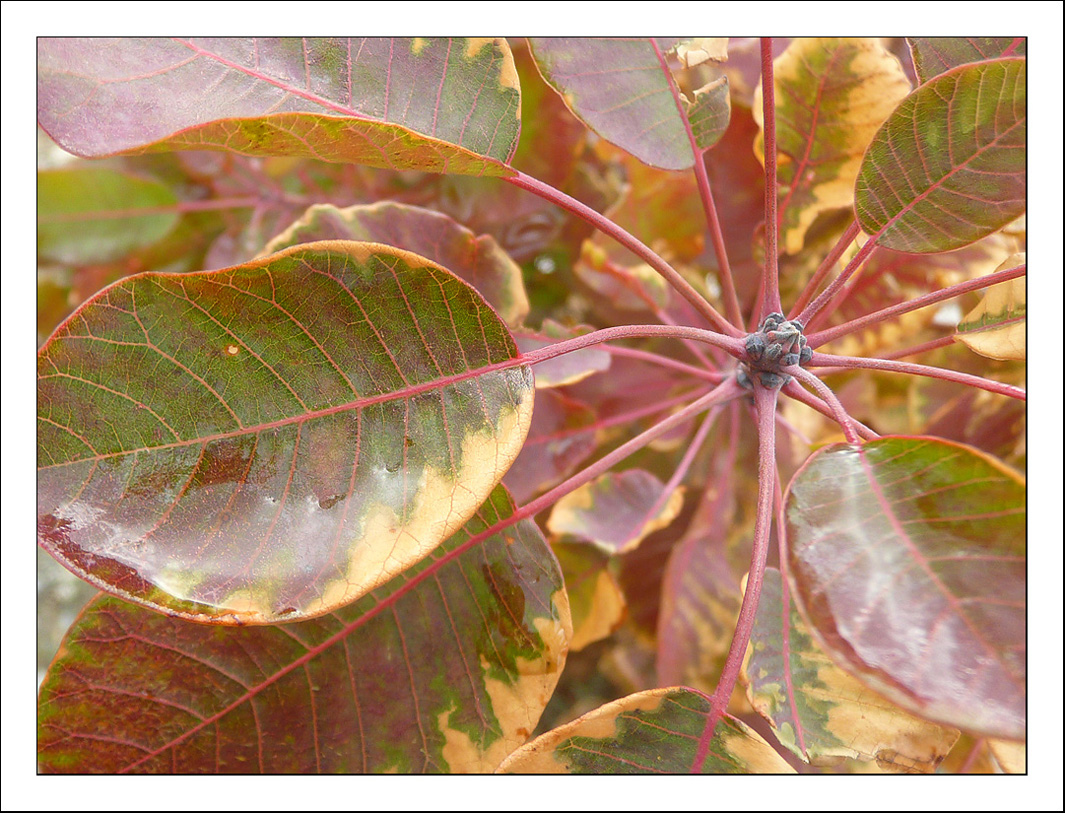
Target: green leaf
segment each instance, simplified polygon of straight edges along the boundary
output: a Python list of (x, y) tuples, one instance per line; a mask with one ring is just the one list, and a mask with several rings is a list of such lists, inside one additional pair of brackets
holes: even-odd
[(920, 86), (888, 118), (868, 149), (856, 182), (855, 207), (859, 224), (869, 235), (879, 234), (878, 244), (887, 248), (918, 253), (948, 251), (965, 246), (1007, 225), (1026, 210), (1026, 59), (1007, 58), (956, 67)]
[(512, 55), (503, 39), (391, 38), (135, 39), (42, 38), (38, 43), (38, 113), (41, 126), (64, 148), (84, 157), (181, 149), (219, 149), (254, 155), (292, 155), (382, 167), (481, 175), (504, 175), (517, 144), (520, 120), (520, 94)]
[(795, 773), (788, 764), (754, 731), (738, 720), (726, 716), (718, 722), (703, 761), (699, 766), (699, 744), (711, 709), (705, 695), (681, 688), (661, 688), (637, 693), (605, 705), (569, 723), (546, 733), (514, 752), (499, 768), (500, 772), (523, 773), (639, 774), (706, 773)]
[(493, 770), (534, 728), (564, 665), (570, 626), (568, 605), (558, 565), (534, 523), (527, 519), (465, 551), (456, 550), (474, 535), (512, 514), (513, 504), (500, 486), (467, 524), (427, 559), (354, 604), (318, 619), (273, 627), (218, 628), (166, 617), (109, 597), (94, 600), (71, 629), (40, 690), (38, 756), (42, 772), (263, 773), (473, 772)]
[(94, 296), (62, 325), (38, 354), (38, 539), (43, 546), (71, 570), (121, 597), (185, 617), (229, 623), (261, 623), (315, 616), (355, 600), (425, 557), (475, 512), (517, 455), (528, 428), (533, 386), (531, 370), (513, 363), (518, 351), (502, 322), (473, 290), (450, 273), (419, 256), (376, 244), (337, 241), (302, 245), (231, 269), (183, 275), (146, 274), (126, 279)]
[(795, 475), (786, 498), (789, 575), (797, 604), (821, 647), (843, 668), (900, 706), (924, 718), (988, 736), (1016, 739), (1025, 736), (1026, 671), (1025, 660), (1026, 620), (1026, 494), (1023, 479), (1002, 464), (972, 448), (934, 438), (886, 437), (855, 447), (838, 443), (816, 452)]
[(420, 255), (448, 269), (475, 288), (509, 326), (518, 326), (530, 310), (520, 268), (489, 235), (476, 235), (447, 216), (431, 210), (389, 201), (375, 204), (353, 206), (342, 209), (326, 204), (312, 206), (303, 216), (268, 244), (264, 253), (272, 253), (296, 244), (335, 239), (382, 243)]
[[(1026, 278), (1017, 278), (988, 288), (985, 292), (980, 303), (965, 316), (957, 328), (957, 338), (980, 355), (999, 360), (1026, 360)], [(1001, 264), (997, 270), (1012, 268), (1024, 263), (1026, 255), (1022, 253), (1013, 255)]]
[[(673, 170), (687, 169), (693, 166), (695, 158), (682, 118), (670, 88), (670, 80), (660, 62), (651, 38), (529, 38), (533, 54), (544, 78), (563, 98), (571, 111), (597, 134), (651, 166)], [(673, 43), (664, 43), (660, 47), (664, 54)]]
[(1004, 37), (940, 37), (928, 38), (907, 38), (919, 82), (923, 83), (953, 68), (963, 64), (985, 61), (1003, 56), (1009, 51), (1009, 56), (1026, 56), (1026, 42), (1024, 38)]
[(39, 258), (74, 265), (82, 265), (114, 261), (137, 249), (153, 244), (167, 235), (178, 221), (177, 198), (166, 185), (158, 181), (111, 169), (97, 168), (41, 170), (37, 176), (37, 249)]
[[(787, 188), (780, 203), (782, 246), (787, 253), (796, 254), (803, 248), (805, 236), (819, 214), (832, 209), (853, 205), (854, 185), (864, 153), (879, 128), (911, 88), (899, 61), (875, 38), (803, 38), (794, 40), (774, 63), (777, 148), (781, 155), (778, 165), (778, 182)], [(759, 84), (752, 109), (756, 120), (762, 128), (762, 90)], [(755, 144), (759, 156), (765, 153), (761, 136)]]
[(751, 705), (769, 722), (778, 740), (791, 751), (811, 764), (831, 766), (847, 759), (874, 761), (881, 769), (893, 772), (921, 773), (933, 771), (949, 752), (959, 738), (959, 732), (912, 716), (875, 694), (834, 664), (818, 647), (790, 600), (785, 614), (780, 571), (767, 568), (754, 628), (742, 676)]
[(716, 144), (724, 134), (728, 127), (731, 115), (731, 98), (727, 76), (721, 76), (695, 91), (694, 100), (687, 109), (692, 130), (698, 147), (705, 150)]

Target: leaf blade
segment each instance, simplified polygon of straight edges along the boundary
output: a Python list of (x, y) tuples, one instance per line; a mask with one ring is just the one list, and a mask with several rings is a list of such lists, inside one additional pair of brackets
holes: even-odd
[[(981, 63), (963, 65), (941, 74), (915, 90), (885, 122), (865, 155), (855, 186), (855, 210), (860, 225), (868, 234), (881, 234), (877, 243), (888, 248), (918, 253), (948, 251), (965, 246), (1007, 225), (1026, 210), (1026, 59), (1006, 58)], [(918, 155), (917, 163), (898, 157)]]
[[(246, 39), (43, 39), (38, 46), (40, 124), (67, 150), (86, 156), (177, 149), (227, 149), (248, 154), (305, 155), (322, 159), (476, 174), (505, 174), (517, 143), (520, 97), (512, 55), (504, 41), (468, 39), (317, 39), (282, 38)], [(183, 106), (168, 103), (172, 98), (189, 99)], [(137, 115), (115, 114), (132, 110)]]
[(840, 665), (902, 707), (925, 718), (966, 730), (1012, 739), (1025, 736), (1024, 596), (1025, 488), (1018, 475), (996, 461), (968, 447), (932, 438), (887, 437), (856, 447), (837, 445), (818, 451), (797, 474), (788, 490), (787, 505), (789, 576), (796, 602), (823, 649)]
[(430, 558), (368, 597), (319, 619), (282, 626), (223, 629), (165, 617), (108, 596), (96, 599), (72, 628), (40, 691), (39, 766), (43, 772), (274, 773), (489, 771), (531, 732), (563, 666), (569, 632), (568, 604), (559, 569), (536, 526), (527, 519), (465, 551), (458, 550), (476, 534), (512, 515), (513, 503), (500, 486), (467, 524)]
[(232, 269), (188, 275), (144, 275), (127, 279), (97, 295), (62, 326), (39, 353), (39, 540), (64, 565), (106, 590), (157, 609), (224, 623), (259, 623), (317, 615), (353, 600), (428, 554), (474, 511), (516, 456), (527, 429), (532, 400), (532, 372), (513, 363), (518, 351), (505, 327), (477, 294), (452, 274), (416, 255), (375, 244), (326, 242), (303, 245)]

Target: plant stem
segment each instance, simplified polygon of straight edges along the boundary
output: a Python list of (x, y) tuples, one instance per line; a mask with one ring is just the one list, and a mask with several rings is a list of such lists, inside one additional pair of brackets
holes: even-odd
[(694, 158), (694, 170), (698, 189), (707, 219), (710, 236), (718, 264), (720, 280), (725, 297), (726, 312), (731, 322), (739, 327), (744, 324), (729, 263), (720, 222), (704, 160), (705, 150), (701, 150), (696, 141), (687, 112), (682, 102), (679, 89), (655, 39), (651, 38), (651, 42), (669, 86), (691, 147)]
[(837, 356), (815, 352), (810, 364), (827, 367), (868, 369), (925, 376), (967, 385), (1020, 400), (1026, 400), (1026, 391), (1022, 388), (972, 375), (926, 365), (883, 359)]
[(779, 227), (777, 211), (777, 153), (775, 131), (775, 96), (772, 45), (772, 38), (761, 38), (761, 60), (765, 186), (765, 263), (763, 274), (762, 318), (773, 312), (782, 312), (778, 281), (778, 239)]
[(785, 369), (799, 380), (813, 388), (831, 410), (834, 418), (840, 426), (846, 438), (851, 444), (857, 445), (861, 442), (854, 426), (854, 422), (833, 392), (819, 378), (803, 368), (796, 365)]
[(890, 360), (916, 355), (951, 345), (955, 343), (955, 336), (951, 334), (917, 345), (883, 354), (879, 358)]
[[(836, 413), (821, 399), (804, 389), (794, 381), (790, 381), (781, 389), (785, 394), (817, 411), (826, 417), (838, 422)], [(859, 435), (868, 440), (872, 440), (881, 436), (860, 422), (852, 418), (852, 424)]]
[(700, 379), (712, 381), (714, 383), (720, 383), (725, 376), (723, 373), (684, 363), (670, 357), (634, 348), (609, 346), (603, 348), (610, 354), (639, 360), (680, 371)]
[(751, 563), (738, 619), (722, 673), (710, 701), (711, 709), (698, 744), (691, 771), (699, 774), (707, 756), (716, 724), (724, 714), (737, 681), (753, 627), (763, 581), (771, 531), (774, 485), (777, 475), (775, 452), (775, 419), (777, 391), (767, 389), (756, 384), (753, 390), (758, 421), (759, 459), (757, 507)]
[(848, 247), (852, 243), (860, 230), (857, 221), (853, 220), (837, 241), (834, 247), (825, 258), (804, 288), (790, 312), (789, 318), (795, 318), (795, 314), (800, 312), (806, 307), (817, 288)]
[(951, 286), (874, 312), (841, 325), (814, 333), (808, 336), (808, 344), (814, 348), (873, 324), (881, 322), (893, 317), (956, 297), (965, 293), (978, 290), (1026, 275), (1026, 263), (1013, 268), (997, 271), (991, 274)]
[(726, 335), (736, 337), (744, 334), (727, 320), (686, 280), (662, 258), (638, 239), (612, 221), (579, 201), (547, 184), (518, 171), (515, 175), (503, 178), (509, 183), (532, 192), (577, 215), (627, 248), (643, 260), (666, 279), (697, 311)]
[(678, 487), (690, 468), (697, 454), (702, 447), (709, 432), (715, 423), (720, 407), (715, 407), (705, 418), (691, 441), (684, 455), (659, 496), (638, 524), (636, 524), (630, 534), (618, 548), (623, 549), (655, 518), (666, 504), (672, 494)]
[(632, 338), (661, 337), (692, 340), (721, 348), (736, 358), (743, 358), (744, 349), (743, 342), (737, 339), (721, 335), (704, 329), (684, 326), (652, 325), (623, 325), (598, 330), (522, 354), (514, 359), (480, 368), (479, 372), (486, 372), (522, 364), (535, 364), (591, 346), (610, 341)]
[(802, 324), (809, 328), (814, 318), (835, 296), (843, 286), (860, 267), (872, 252), (881, 233), (879, 232), (865, 242), (844, 269), (822, 293), (811, 303), (804, 308), (797, 317)]

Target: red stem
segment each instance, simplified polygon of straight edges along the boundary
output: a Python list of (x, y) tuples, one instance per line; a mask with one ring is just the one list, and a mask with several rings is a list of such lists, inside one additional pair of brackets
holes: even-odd
[[(794, 381), (790, 381), (783, 387), (782, 392), (792, 398), (808, 406), (834, 421), (838, 420), (837, 416), (825, 402), (813, 394), (807, 391)], [(868, 440), (872, 440), (881, 436), (857, 420), (851, 419), (857, 433), (862, 437)]]
[(851, 444), (858, 445), (860, 441), (855, 427), (854, 422), (833, 392), (819, 378), (803, 368), (796, 365), (785, 369), (788, 373), (792, 374), (799, 380), (813, 388), (832, 412), (834, 418), (841, 428), (846, 438)]
[(772, 312), (781, 312), (778, 279), (778, 239), (779, 227), (777, 215), (777, 154), (775, 128), (775, 96), (772, 49), (772, 38), (761, 38), (761, 67), (763, 102), (763, 124), (765, 187), (765, 260), (763, 279), (762, 318)]
[(808, 344), (814, 348), (861, 329), (899, 315), (950, 299), (972, 291), (978, 290), (1026, 275), (1026, 263), (1018, 266), (951, 286), (874, 312), (841, 325), (814, 333), (808, 336)]
[(699, 313), (728, 336), (738, 337), (743, 335), (742, 331), (729, 322), (686, 280), (662, 258), (638, 239), (606, 217), (568, 195), (522, 172), (517, 172), (512, 176), (506, 176), (504, 180), (554, 203), (580, 217), (627, 248), (665, 278)]
[(716, 420), (720, 407), (714, 407), (703, 421), (689, 445), (687, 450), (657, 499), (628, 536), (618, 548), (623, 549), (657, 516), (686, 475), (697, 454), (702, 447), (709, 432)]
[(789, 318), (794, 319), (796, 314), (806, 307), (817, 288), (842, 255), (846, 249), (854, 240), (860, 230), (856, 221), (852, 220), (849, 226), (840, 237), (831, 251), (826, 257), (806, 285), (790, 312)]
[(737, 681), (753, 627), (763, 581), (771, 531), (774, 484), (778, 474), (775, 455), (775, 419), (777, 391), (767, 389), (756, 384), (753, 390), (758, 420), (759, 461), (757, 509), (751, 563), (738, 619), (722, 673), (710, 701), (711, 708), (696, 750), (691, 772), (700, 773), (707, 757), (716, 724), (724, 714)]
[(608, 346), (604, 348), (609, 354), (627, 357), (678, 370), (700, 379), (712, 381), (719, 384), (725, 376), (716, 370), (710, 370), (685, 363), (669, 357), (650, 352), (632, 348)]
[(709, 231), (720, 271), (720, 279), (725, 297), (726, 311), (731, 322), (737, 326), (743, 326), (743, 320), (729, 263), (720, 222), (704, 160), (705, 150), (701, 150), (697, 144), (689, 119), (673, 76), (655, 40), (651, 37), (651, 41), (672, 94), (694, 156), (694, 170), (698, 189), (707, 219)]
[(844, 269), (822, 293), (810, 304), (806, 306), (798, 316), (799, 321), (809, 329), (813, 319), (829, 301), (833, 299), (843, 286), (860, 267), (876, 247), (876, 241), (880, 236), (879, 232), (871, 238), (867, 240)]
[(884, 354), (878, 357), (888, 360), (897, 359), (920, 354), (951, 345), (955, 343), (955, 336), (952, 334), (928, 341), (921, 344)]
[(919, 375), (963, 384), (1024, 401), (1026, 400), (1026, 391), (1021, 388), (977, 376), (925, 365), (891, 360), (868, 358), (838, 356), (814, 352), (811, 364), (824, 367), (868, 369)]

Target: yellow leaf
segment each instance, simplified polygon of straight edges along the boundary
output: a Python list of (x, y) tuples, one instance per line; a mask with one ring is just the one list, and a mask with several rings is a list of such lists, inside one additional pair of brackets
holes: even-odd
[[(1026, 360), (1026, 277), (1021, 277), (988, 288), (979, 304), (964, 317), (957, 329), (957, 338), (981, 355), (998, 360)], [(1012, 268), (1025, 262), (1025, 254), (1013, 254), (995, 270)]]

